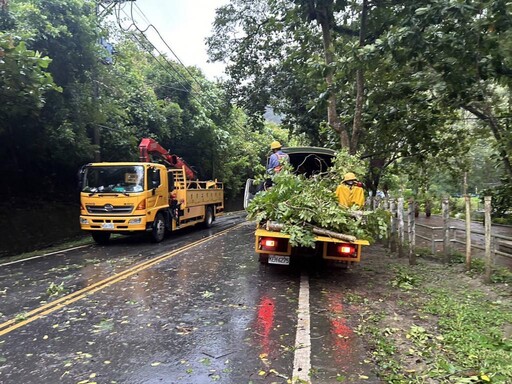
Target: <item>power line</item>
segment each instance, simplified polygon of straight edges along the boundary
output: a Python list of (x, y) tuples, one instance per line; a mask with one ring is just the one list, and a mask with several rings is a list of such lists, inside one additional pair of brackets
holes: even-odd
[[(179, 85), (183, 87), (182, 91), (189, 92), (190, 96), (194, 99), (201, 105), (206, 105), (212, 109), (212, 111), (217, 108), (207, 99), (207, 94), (205, 99), (201, 100), (191, 91), (193, 88), (192, 84), (182, 73), (177, 70), (171, 62), (167, 59), (166, 55), (162, 54), (150, 40), (146, 34), (146, 32), (150, 29), (154, 30), (167, 48), (179, 62), (184, 70), (189, 74), (194, 82), (199, 86), (199, 90), (203, 93), (206, 93), (203, 86), (192, 72), (187, 68), (165, 40), (157, 29), (148, 19), (141, 9), (135, 4), (137, 9), (145, 20), (149, 23), (145, 29), (141, 29), (138, 25), (133, 15), (133, 2), (130, 5), (130, 15), (128, 15), (121, 4), (119, 4), (119, 8), (116, 14), (117, 23), (124, 32), (128, 32), (133, 39), (137, 40), (142, 49), (149, 53), (160, 66), (177, 81)], [(144, 39), (160, 56), (167, 64), (170, 69), (179, 76), (190, 89), (191, 90), (186, 89), (182, 82), (171, 74), (152, 52), (149, 51), (136, 36), (131, 29), (133, 27), (136, 29)], [(130, 22), (129, 28), (124, 28), (121, 24), (121, 11), (125, 14)], [(244, 129), (236, 120), (232, 120), (233, 124), (242, 130)]]
[[(167, 67), (160, 61), (158, 57), (154, 55), (153, 52), (146, 50), (153, 58), (164, 70), (166, 73), (170, 75), (174, 78), (173, 74), (172, 73), (168, 71)], [(131, 34), (132, 39), (136, 40), (143, 49), (143, 44), (140, 40), (135, 34)], [(183, 87), (181, 90), (187, 92), (191, 93), (189, 90), (184, 87), (182, 83), (181, 84), (179, 80), (177, 80), (178, 84)], [(170, 65), (171, 68), (174, 72), (180, 74), (171, 66)], [(163, 57), (159, 51), (157, 49), (157, 51), (160, 55), (159, 57)], [(166, 64), (169, 64), (167, 60), (163, 59), (168, 63)], [(152, 47), (156, 49), (153, 45)]]
[[(134, 40), (136, 40), (139, 45), (143, 50), (147, 51), (162, 68), (174, 79), (183, 87), (182, 91), (188, 92), (184, 85), (176, 78), (176, 76), (170, 73), (165, 66), (153, 53), (145, 48), (143, 44), (137, 36), (130, 30), (133, 25), (140, 33), (140, 29), (136, 27), (132, 18), (131, 23), (127, 29), (122, 26), (120, 12), (124, 12), (126, 16), (130, 16), (126, 12), (119, 7), (119, 11), (116, 14), (117, 23), (121, 29), (126, 33)], [(164, 58), (168, 65), (176, 74), (184, 79), (187, 85), (191, 86), (183, 75), (178, 71), (170, 64), (166, 58), (154, 45), (147, 37), (142, 31), (141, 34), (153, 49), (159, 53), (160, 57)]]
[[(133, 15), (133, 2), (130, 5), (130, 15), (126, 15), (131, 18), (131, 26), (135, 27), (144, 37), (160, 55), (162, 55), (150, 41), (148, 37), (146, 36), (146, 32), (150, 29), (154, 30), (155, 32), (168, 49), (178, 61), (186, 72), (190, 75), (192, 79), (199, 87), (200, 91), (205, 92), (204, 88), (194, 75), (185, 65), (180, 59), (174, 51), (165, 40), (162, 36), (158, 29), (150, 22), (140, 8), (135, 4), (136, 7), (147, 21), (149, 24), (145, 29), (141, 29), (138, 25)], [(201, 104), (207, 104), (211, 109), (215, 109), (215, 106), (208, 101), (207, 97), (205, 101), (201, 101), (196, 98), (197, 101)], [(192, 87), (192, 85), (182, 74), (178, 72), (178, 73), (189, 86)]]
[[(153, 24), (148, 24), (148, 29), (151, 27), (157, 34), (169, 50), (183, 67), (187, 72), (199, 86), (202, 90), (202, 86), (201, 84), (190, 70), (184, 64), (177, 55), (167, 43), (158, 30)], [(140, 9), (136, 3), (135, 7), (145, 16)], [(133, 10), (133, 3), (131, 7)], [(133, 12), (132, 14), (132, 21), (133, 19)], [(145, 19), (149, 22), (149, 20)]]
[(138, 12), (145, 21), (147, 24), (151, 24), (151, 23), (142, 10), (135, 4), (136, 6), (136, 13), (138, 10)]
[[(144, 38), (159, 55), (164, 58), (164, 59), (172, 70), (180, 77), (184, 80), (185, 84), (187, 84), (192, 89), (192, 85), (185, 76), (181, 73), (167, 60), (166, 56), (159, 51), (156, 47), (149, 39), (146, 35), (145, 33), (149, 28), (149, 27), (144, 30), (140, 29), (133, 18), (134, 17), (127, 14), (122, 10), (126, 15), (131, 17), (132, 22), (130, 26), (134, 26), (136, 29)], [(141, 43), (141, 46), (144, 50), (144, 47)], [(150, 51), (149, 53), (154, 57), (154, 56)]]

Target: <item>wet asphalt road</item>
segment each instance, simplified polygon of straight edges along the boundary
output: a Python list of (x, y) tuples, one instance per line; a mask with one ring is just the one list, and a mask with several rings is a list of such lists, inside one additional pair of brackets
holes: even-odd
[[(300, 382), (293, 379), (294, 375), (307, 367), (296, 355), (303, 346), (296, 343), (297, 325), (304, 316), (298, 312), (300, 298), (306, 287), (308, 296), (310, 374), (304, 383), (336, 383), (338, 375), (342, 375), (345, 383), (379, 383), (365, 354), (365, 349), (356, 333), (357, 305), (345, 304), (344, 293), (358, 275), (338, 268), (326, 268), (306, 261), (288, 267), (260, 265), (254, 252), (254, 224), (246, 222), (243, 213), (221, 217), (211, 229), (192, 229), (174, 233), (160, 244), (150, 244), (144, 237), (115, 239), (108, 247), (94, 245), (18, 263), (0, 266), (0, 383), (222, 383), (231, 384)], [(59, 294), (50, 297), (50, 286)]]

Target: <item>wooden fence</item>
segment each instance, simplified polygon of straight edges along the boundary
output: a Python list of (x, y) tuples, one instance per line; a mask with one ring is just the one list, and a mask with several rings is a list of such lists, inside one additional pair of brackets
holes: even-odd
[[(479, 230), (472, 227), (470, 211), (470, 198), (466, 195), (466, 214), (465, 225), (455, 225), (455, 219), (451, 219), (449, 214), (450, 210), (448, 198), (442, 201), (442, 226), (431, 226), (423, 224), (417, 224), (415, 218), (415, 202), (411, 198), (408, 202), (406, 211), (404, 198), (390, 199), (382, 201), (382, 207), (389, 210), (391, 214), (389, 244), (391, 251), (397, 253), (399, 258), (408, 255), (410, 265), (416, 264), (416, 253), (417, 243), (427, 244), (433, 255), (441, 254), (443, 262), (449, 262), (455, 250), (459, 250), (462, 246), (465, 251), (467, 271), (471, 268), (471, 263), (473, 256), (483, 257), (485, 261), (485, 281), (490, 282), (497, 255), (512, 261), (512, 236), (496, 233), (491, 223), (491, 197), (484, 197), (484, 230)], [(483, 250), (483, 255), (476, 253)]]

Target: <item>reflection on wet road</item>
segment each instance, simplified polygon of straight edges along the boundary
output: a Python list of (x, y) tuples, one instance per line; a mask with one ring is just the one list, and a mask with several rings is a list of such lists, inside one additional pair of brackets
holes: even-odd
[[(370, 367), (363, 361), (364, 349), (353, 330), (357, 320), (357, 307), (346, 304), (344, 296), (350, 289), (351, 271), (317, 268), (306, 264), (293, 267), (260, 265), (253, 251), (254, 225), (240, 218), (223, 227), (219, 219), (217, 231), (241, 223), (214, 238), (215, 229), (188, 233), (156, 245), (124, 240), (107, 247), (90, 247), (48, 259), (39, 259), (4, 267), (0, 273), (7, 278), (0, 308), (3, 323), (17, 315), (16, 324), (22, 323), (26, 312), (105, 280), (109, 283), (73, 302), (64, 302), (56, 310), (0, 336), (0, 383), (227, 383), (291, 383), (293, 374), (301, 276), (309, 276), (311, 313), (311, 369), (306, 376), (314, 383), (335, 383), (344, 375), (351, 383), (364, 376), (366, 383), (377, 383), (370, 374)], [(50, 282), (62, 283), (66, 291), (50, 297), (47, 290)]]

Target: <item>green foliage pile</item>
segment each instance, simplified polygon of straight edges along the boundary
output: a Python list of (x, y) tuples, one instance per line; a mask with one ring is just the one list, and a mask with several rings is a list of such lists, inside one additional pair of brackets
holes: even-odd
[(355, 156), (351, 156), (342, 150), (337, 155), (334, 166), (327, 173), (315, 175), (310, 178), (294, 174), (290, 166), (286, 166), (281, 172), (273, 176), (273, 186), (267, 190), (258, 193), (248, 206), (248, 218), (259, 222), (274, 221), (284, 225), (283, 232), (291, 236), (290, 241), (293, 246), (299, 246), (314, 247), (314, 236), (311, 225), (325, 229), (371, 241), (385, 236), (387, 232), (388, 214), (382, 210), (367, 212), (356, 211), (357, 208), (351, 209), (340, 206), (335, 194), (336, 187), (341, 180), (344, 173), (351, 169), (359, 172), (364, 166)]

